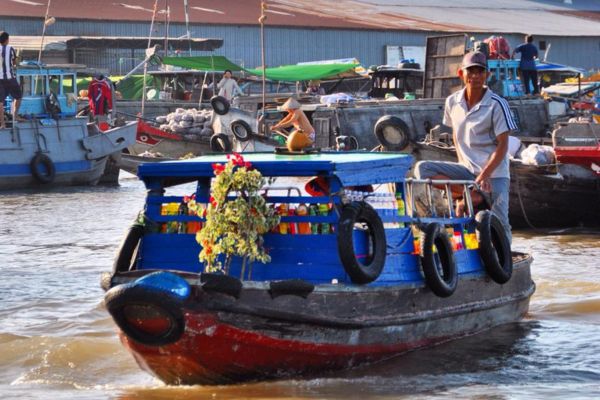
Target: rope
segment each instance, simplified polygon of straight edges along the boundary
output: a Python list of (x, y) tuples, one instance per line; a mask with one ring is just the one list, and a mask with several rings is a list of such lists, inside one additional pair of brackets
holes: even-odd
[(519, 178), (519, 174), (517, 170), (514, 175), (517, 189), (517, 194), (522, 214), (528, 226), (533, 230), (539, 230), (539, 228), (535, 227), (530, 221), (527, 215), (521, 195), (520, 183)]

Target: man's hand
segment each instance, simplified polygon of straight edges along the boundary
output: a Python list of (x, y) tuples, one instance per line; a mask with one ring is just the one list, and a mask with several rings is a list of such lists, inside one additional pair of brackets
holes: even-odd
[(488, 178), (482, 174), (480, 174), (476, 179), (475, 181), (480, 187), (482, 191), (487, 192), (491, 192), (492, 189), (491, 184), (489, 178)]

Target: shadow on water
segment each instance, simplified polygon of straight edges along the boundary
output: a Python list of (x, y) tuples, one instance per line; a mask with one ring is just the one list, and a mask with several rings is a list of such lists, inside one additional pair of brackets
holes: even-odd
[(322, 375), (318, 378), (308, 377), (302, 380), (298, 379), (224, 386), (157, 387), (153, 388), (126, 388), (116, 398), (120, 400), (147, 399), (153, 400), (179, 399), (184, 400), (211, 397), (223, 399), (244, 398), (360, 398), (409, 397), (414, 398), (415, 394), (426, 395), (466, 385), (483, 384), (497, 386), (515, 379), (508, 371), (520, 370), (519, 359), (528, 359), (530, 333), (540, 327), (538, 321), (528, 321), (520, 323), (504, 325), (479, 334), (451, 341), (431, 348), (410, 352), (386, 361), (349, 370)]

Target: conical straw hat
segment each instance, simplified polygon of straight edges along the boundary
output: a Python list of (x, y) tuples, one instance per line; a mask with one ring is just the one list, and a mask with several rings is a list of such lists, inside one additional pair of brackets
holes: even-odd
[(295, 99), (296, 98), (291, 97), (282, 105), (281, 109), (285, 111), (292, 109), (299, 109), (301, 106), (299, 102)]

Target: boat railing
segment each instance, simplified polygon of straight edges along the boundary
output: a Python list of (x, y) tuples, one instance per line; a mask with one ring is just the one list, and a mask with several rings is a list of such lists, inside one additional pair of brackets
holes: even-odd
[(465, 202), (465, 213), (471, 217), (475, 215), (471, 194), (471, 189), (480, 190), (479, 186), (475, 181), (471, 180), (430, 179), (419, 179), (409, 178), (405, 180), (405, 187), (406, 199), (408, 200), (407, 207), (407, 215), (414, 219), (419, 218), (417, 211), (416, 203), (415, 186), (422, 185), (425, 190), (425, 201), (428, 207), (427, 212), (429, 217), (433, 218), (438, 217), (434, 199), (434, 189), (443, 190), (445, 195), (445, 206), (449, 219), (457, 218), (453, 202), (454, 198), (453, 193), (457, 193), (456, 187), (461, 186), (460, 194)]

